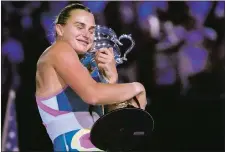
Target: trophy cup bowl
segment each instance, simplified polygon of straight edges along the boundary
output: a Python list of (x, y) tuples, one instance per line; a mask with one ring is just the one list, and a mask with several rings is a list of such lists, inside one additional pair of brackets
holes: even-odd
[[(98, 149), (109, 151), (114, 150), (118, 151), (125, 150), (125, 151), (134, 149), (137, 144), (141, 142), (141, 140), (145, 140), (150, 137), (153, 129), (154, 123), (152, 116), (149, 113), (142, 109), (133, 107), (128, 101), (126, 101), (117, 104), (107, 105), (106, 110), (107, 112), (102, 115), (94, 124), (91, 129), (90, 136), (91, 141)], [(123, 34), (118, 38), (115, 32), (110, 28), (101, 25), (97, 25), (95, 31), (95, 35), (94, 44), (92, 48), (89, 52), (91, 69), (92, 69), (92, 73), (97, 73), (100, 81), (104, 83), (108, 83), (108, 80), (104, 76), (98, 69), (94, 57), (95, 52), (102, 48), (106, 48), (113, 47), (114, 57), (117, 65), (122, 63), (127, 60), (126, 55), (131, 51), (135, 44), (134, 40), (132, 39), (131, 35)], [(123, 57), (121, 57), (120, 46), (122, 46), (121, 39), (127, 39), (131, 41), (131, 45), (124, 53)], [(139, 105), (139, 101), (135, 100), (138, 105)]]

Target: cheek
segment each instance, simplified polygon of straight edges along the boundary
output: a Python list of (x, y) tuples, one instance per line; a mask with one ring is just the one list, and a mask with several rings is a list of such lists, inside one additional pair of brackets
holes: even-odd
[(90, 50), (92, 48), (93, 44), (94, 43), (90, 43), (87, 47), (87, 50)]
[(92, 46), (94, 43), (94, 38), (91, 38), (90, 40), (90, 44), (88, 45)]
[(73, 38), (79, 35), (79, 32), (78, 32), (74, 30), (70, 30), (68, 34), (71, 34), (69, 35), (73, 37)]
[(92, 35), (94, 34), (90, 35), (90, 42), (93, 43), (94, 41), (94, 35)]
[(65, 32), (66, 37), (74, 38), (75, 37), (79, 35), (79, 31), (77, 31), (77, 29), (73, 27), (70, 27), (66, 29)]

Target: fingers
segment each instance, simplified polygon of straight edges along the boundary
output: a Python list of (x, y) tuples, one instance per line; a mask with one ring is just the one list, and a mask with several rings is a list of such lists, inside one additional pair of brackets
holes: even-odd
[(113, 55), (113, 48), (111, 47), (109, 48), (103, 48), (99, 50), (104, 51), (105, 51), (106, 54), (114, 56)]
[(103, 53), (99, 53), (96, 57), (97, 58), (102, 58), (107, 59), (112, 58), (112, 57), (108, 55)]
[(100, 50), (96, 52), (96, 54), (95, 58), (97, 63), (101, 62), (104, 63), (108, 63), (112, 61), (113, 59), (114, 61), (114, 57), (112, 51), (113, 53), (113, 49), (112, 48), (106, 49), (108, 48), (104, 48), (100, 49)]
[(98, 56), (100, 54), (105, 54), (111, 56), (113, 56), (114, 58), (113, 48), (102, 48), (98, 51), (97, 51), (95, 55)]
[(140, 105), (140, 107), (139, 106), (133, 97), (130, 102), (130, 104), (136, 108), (141, 108), (141, 109), (145, 110), (147, 104), (146, 100), (145, 102), (141, 101), (138, 101), (138, 102)]
[(130, 104), (136, 108), (139, 108), (139, 106), (134, 102), (133, 102)]
[(96, 61), (99, 63), (106, 63), (110, 60), (107, 58), (101, 57), (97, 57), (99, 58), (96, 58)]
[(99, 63), (110, 63), (113, 58), (111, 56), (101, 53), (99, 53), (99, 55), (95, 57), (96, 62)]
[(111, 46), (108, 50), (109, 53), (113, 56), (114, 56), (113, 48)]
[(98, 66), (99, 69), (103, 69), (106, 68), (106, 65), (102, 63), (99, 63)]
[(140, 108), (139, 107), (136, 102), (135, 102), (133, 98), (127, 101), (130, 105), (131, 105), (136, 108)]

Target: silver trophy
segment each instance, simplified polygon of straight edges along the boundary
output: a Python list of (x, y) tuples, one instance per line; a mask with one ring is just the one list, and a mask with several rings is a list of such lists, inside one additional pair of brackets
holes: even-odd
[[(95, 61), (95, 55), (93, 54), (97, 53), (95, 52), (102, 48), (108, 48), (113, 47), (114, 57), (117, 65), (124, 63), (124, 61), (127, 61), (127, 55), (133, 48), (135, 44), (135, 43), (130, 34), (129, 35), (125, 34), (122, 35), (118, 38), (116, 34), (112, 29), (105, 26), (99, 25), (97, 25), (95, 29), (95, 33), (94, 42), (93, 46), (89, 52), (88, 52), (91, 57), (90, 64), (91, 70), (92, 75), (98, 75), (99, 78), (101, 82), (106, 83), (108, 83), (108, 81), (104, 76), (98, 69), (97, 65)], [(130, 40), (131, 44), (125, 52), (123, 56), (121, 56), (120, 46), (124, 45), (123, 44), (121, 41), (122, 39), (126, 39)]]
[[(114, 56), (117, 64), (121, 64), (125, 61), (127, 61), (126, 55), (132, 50), (135, 44), (134, 40), (132, 39), (131, 34), (127, 35), (128, 34), (124, 34), (122, 35), (118, 38), (116, 34), (112, 29), (105, 26), (97, 25), (95, 30), (94, 45), (90, 51), (90, 53), (94, 53), (100, 49), (103, 48), (107, 48), (112, 47), (114, 52)], [(123, 57), (121, 57), (121, 54), (119, 46), (121, 46), (123, 45), (120, 40), (122, 40), (123, 39), (127, 39), (131, 41), (131, 45), (125, 52)]]
[[(114, 52), (114, 56), (117, 64), (121, 64), (125, 61), (127, 61), (126, 55), (132, 50), (135, 44), (134, 40), (132, 39), (131, 34), (127, 35), (128, 34), (124, 34), (122, 35), (118, 38), (115, 32), (110, 28), (104, 26), (98, 25), (97, 24), (95, 31), (94, 45), (90, 52), (95, 52), (99, 50), (101, 48), (107, 48), (112, 47)], [(123, 39), (127, 39), (131, 41), (131, 45), (125, 52), (123, 57), (121, 57), (121, 54), (119, 46), (121, 46), (123, 45), (120, 40), (122, 40)]]
[[(130, 34), (129, 35), (125, 34), (122, 35), (118, 38), (115, 32), (110, 28), (104, 26), (98, 25), (97, 24), (95, 31), (94, 44), (92, 48), (89, 52), (94, 54), (97, 51), (102, 48), (108, 48), (113, 47), (114, 57), (117, 65), (124, 63), (124, 61), (127, 61), (127, 55), (133, 48), (135, 44), (135, 43)], [(122, 39), (126, 39), (130, 40), (131, 44), (125, 52), (123, 56), (121, 58), (121, 54), (120, 47), (118, 47), (123, 45), (121, 41)], [(130, 104), (129, 103), (125, 101), (125, 102), (108, 106), (108, 110), (106, 111), (111, 111), (115, 109), (126, 107)], [(103, 83), (108, 83), (107, 79), (104, 76), (101, 72), (98, 72), (98, 76)], [(94, 55), (91, 60), (92, 69), (96, 69), (97, 67), (94, 57)], [(98, 69), (97, 71), (99, 71)]]
[[(145, 140), (147, 137), (151, 138), (151, 134), (153, 127), (153, 120), (150, 114), (140, 108), (135, 108), (131, 105), (129, 101), (125, 101), (122, 103), (109, 105), (108, 104), (106, 108), (108, 112), (104, 113), (104, 105), (102, 108), (103, 114), (94, 124), (91, 129), (90, 136), (91, 142), (98, 148), (105, 151), (129, 151), (136, 146), (137, 143), (143, 136)], [(95, 60), (95, 55), (94, 57), (95, 52), (102, 48), (107, 48), (112, 47), (114, 52), (114, 57), (117, 64), (121, 64), (127, 61), (126, 55), (131, 51), (135, 44), (134, 40), (132, 39), (131, 35), (123, 34), (118, 38), (115, 32), (110, 28), (103, 26), (97, 25), (96, 28), (95, 35), (94, 44), (93, 48), (89, 52), (89, 59), (91, 66), (90, 70), (93, 77), (98, 76), (103, 83), (108, 83), (101, 72), (98, 69)], [(122, 46), (121, 39), (127, 39), (131, 41), (131, 46), (127, 49), (122, 57), (119, 46)], [(136, 97), (134, 99), (139, 106), (140, 107), (140, 105)]]

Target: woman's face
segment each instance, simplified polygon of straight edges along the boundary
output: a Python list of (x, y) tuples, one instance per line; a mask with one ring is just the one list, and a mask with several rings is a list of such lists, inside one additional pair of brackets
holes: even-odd
[(57, 34), (62, 37), (62, 39), (67, 41), (73, 48), (78, 54), (83, 54), (85, 53), (92, 47), (94, 39), (95, 25), (95, 20), (93, 14), (90, 13), (84, 10), (76, 9), (78, 10), (75, 10), (71, 11), (70, 16), (67, 21), (65, 25), (58, 25), (58, 27)]

